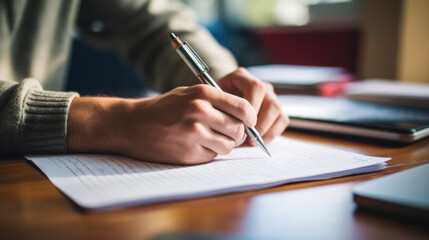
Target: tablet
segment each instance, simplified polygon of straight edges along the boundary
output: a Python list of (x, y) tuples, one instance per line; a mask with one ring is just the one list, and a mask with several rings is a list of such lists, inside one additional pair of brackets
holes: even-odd
[(354, 187), (353, 192), (354, 201), (361, 207), (378, 210), (401, 215), (413, 217), (426, 220), (429, 220), (429, 164), (425, 164), (420, 166), (373, 180), (362, 183)]
[(281, 103), (283, 111), (288, 114), (291, 120), (289, 127), (299, 129), (327, 132), (385, 140), (409, 143), (423, 138), (429, 136), (429, 109), (407, 107), (376, 103), (363, 102), (345, 98), (330, 98), (315, 96), (291, 95), (280, 95), (279, 99)]

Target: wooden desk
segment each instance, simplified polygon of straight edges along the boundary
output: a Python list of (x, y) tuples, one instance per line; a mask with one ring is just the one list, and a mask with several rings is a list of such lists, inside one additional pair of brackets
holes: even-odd
[[(332, 138), (287, 131), (286, 136), (296, 139), (325, 144), (368, 155), (392, 157), (387, 169), (377, 172), (328, 180), (290, 184), (263, 190), (206, 198), (141, 206), (116, 211), (96, 213), (86, 213), (81, 211), (51, 184), (49, 180), (31, 164), (21, 157), (0, 159), (0, 239), (166, 239), (180, 233), (188, 233), (226, 237), (238, 239), (429, 239), (429, 227), (411, 222), (357, 209), (352, 199), (351, 189), (356, 183), (385, 175), (429, 162), (429, 139), (405, 146), (380, 145), (372, 142)], [(182, 235), (182, 239), (190, 239)]]

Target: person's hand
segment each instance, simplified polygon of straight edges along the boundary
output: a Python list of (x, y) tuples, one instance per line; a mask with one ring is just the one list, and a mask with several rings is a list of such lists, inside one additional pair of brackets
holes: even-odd
[(68, 143), (70, 152), (105, 152), (122, 154), (138, 159), (158, 162), (180, 164), (196, 164), (210, 161), (220, 154), (227, 154), (236, 146), (241, 145), (245, 139), (244, 125), (254, 127), (256, 123), (256, 113), (251, 105), (244, 99), (218, 90), (208, 85), (195, 85), (197, 86), (177, 88), (158, 97), (143, 99), (131, 99), (88, 97), (75, 98), (70, 106), (68, 122)]
[[(283, 113), (279, 102), (272, 85), (268, 83), (265, 83), (257, 79), (253, 76), (244, 68), (238, 68), (237, 70), (229, 74), (218, 81), (219, 85), (223, 91), (239, 96), (249, 101), (249, 102), (253, 107), (258, 116), (257, 119), (256, 129), (259, 132), (265, 143), (268, 143), (283, 132), (289, 123), (289, 117)], [(250, 140), (250, 144), (255, 145)]]

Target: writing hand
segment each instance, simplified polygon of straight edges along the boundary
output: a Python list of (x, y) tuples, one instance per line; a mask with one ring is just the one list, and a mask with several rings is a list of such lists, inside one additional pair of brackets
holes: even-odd
[(70, 152), (106, 152), (123, 154), (134, 158), (151, 161), (178, 164), (196, 164), (210, 161), (218, 154), (226, 154), (245, 140), (244, 125), (252, 127), (256, 125), (256, 114), (249, 102), (239, 97), (218, 90), (208, 85), (198, 85), (190, 87), (180, 87), (158, 97), (143, 99), (129, 99), (90, 97), (75, 98), (70, 107), (68, 123), (68, 139)]
[[(253, 76), (244, 68), (238, 68), (237, 70), (229, 74), (218, 81), (218, 85), (222, 88), (222, 90), (241, 97), (249, 101), (258, 115), (257, 120), (256, 128), (265, 142), (268, 143), (283, 132), (289, 123), (289, 118), (282, 112), (280, 104), (275, 93), (272, 85), (268, 83), (265, 83), (257, 79)], [(253, 143), (249, 142), (253, 145)]]

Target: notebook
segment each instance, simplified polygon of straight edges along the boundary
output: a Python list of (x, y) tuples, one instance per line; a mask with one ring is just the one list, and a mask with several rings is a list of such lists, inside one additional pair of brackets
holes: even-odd
[(315, 144), (294, 140), (283, 137), (279, 137), (267, 146), (272, 155), (271, 159), (261, 149), (254, 147), (235, 148), (230, 154), (223, 156), (218, 156), (214, 161), (204, 164), (189, 166), (167, 165), (134, 160), (124, 156), (91, 154), (53, 155), (41, 155), (25, 156), (31, 161), (47, 176), (52, 183), (71, 199), (84, 209), (99, 210), (103, 209), (120, 208), (133, 205), (153, 203), (201, 197), (260, 189), (288, 183), (331, 178), (379, 170), (384, 168), (385, 163), (389, 158), (372, 157)]
[(373, 138), (375, 139), (409, 143), (423, 138), (429, 136), (429, 110), (426, 109), (389, 105), (379, 103), (363, 102), (341, 97), (333, 98), (327, 98), (315, 96), (289, 95), (280, 95), (279, 99), (281, 103), (283, 111), (289, 115), (291, 119), (289, 127), (292, 128), (309, 130), (356, 136)]
[(405, 216), (409, 216), (427, 220), (429, 220), (429, 163), (421, 166), (410, 169), (363, 183), (356, 186), (353, 191), (354, 201), (361, 207), (399, 214)]

